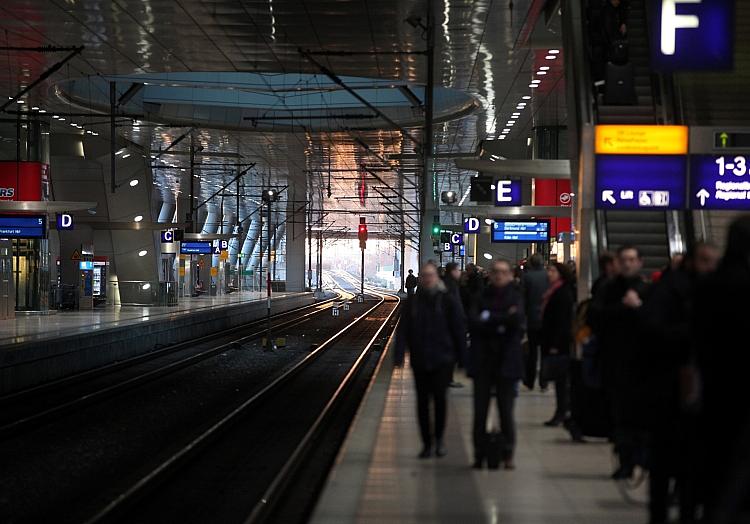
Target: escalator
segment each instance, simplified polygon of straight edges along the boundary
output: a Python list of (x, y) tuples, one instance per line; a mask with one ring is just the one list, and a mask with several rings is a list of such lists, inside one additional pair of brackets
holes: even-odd
[[(652, 75), (650, 64), (645, 0), (631, 0), (627, 23), (628, 31), (629, 59), (634, 68), (634, 85), (637, 99), (634, 105), (605, 105), (603, 93), (598, 95), (595, 118), (598, 124), (644, 124), (651, 125), (664, 122), (658, 122), (653, 90)], [(613, 252), (622, 245), (631, 244), (637, 246), (644, 256), (644, 271), (648, 273), (663, 267), (668, 263), (670, 256), (670, 243), (667, 211), (602, 211), (599, 216), (602, 230), (606, 236), (599, 245)]]

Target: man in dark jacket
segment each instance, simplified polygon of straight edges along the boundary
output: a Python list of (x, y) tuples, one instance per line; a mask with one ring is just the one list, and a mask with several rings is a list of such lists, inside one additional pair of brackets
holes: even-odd
[[(465, 347), (465, 324), (461, 306), (455, 296), (447, 292), (445, 286), (438, 276), (437, 266), (429, 262), (420, 269), (420, 286), (415, 295), (408, 298), (402, 312), (398, 330), (395, 358), (397, 367), (403, 364), (407, 347), (416, 384), (418, 417), (423, 446), (419, 458), (431, 457), (434, 443), (436, 456), (441, 457), (446, 454), (443, 439), (446, 420), (447, 402), (446, 396), (455, 363), (462, 360)], [(430, 401), (434, 402), (434, 430), (430, 427)]]
[(697, 364), (702, 380), (702, 411), (700, 421), (701, 444), (705, 503), (703, 523), (734, 523), (745, 522), (750, 509), (750, 411), (747, 407), (745, 389), (750, 368), (750, 352), (748, 348), (748, 298), (750, 294), (750, 217), (744, 216), (732, 223), (729, 230), (726, 252), (715, 274), (707, 278), (698, 288), (692, 325)]
[(589, 311), (589, 322), (598, 338), (603, 384), (610, 407), (613, 426), (613, 438), (620, 465), (613, 475), (615, 479), (630, 478), (638, 460), (637, 453), (641, 448), (637, 431), (639, 415), (634, 401), (634, 388), (640, 386), (633, 379), (637, 371), (636, 350), (643, 342), (640, 326), (639, 312), (647, 290), (647, 285), (640, 274), (643, 264), (640, 252), (637, 247), (626, 245), (617, 250), (619, 274), (601, 287), (593, 298)]
[(607, 0), (602, 11), (602, 32), (605, 43), (607, 47), (607, 52), (611, 53), (614, 45), (618, 40), (622, 40), (627, 35), (627, 8), (621, 4), (621, 0)]
[(481, 468), (486, 457), (487, 432), (486, 427), (489, 403), (493, 387), (497, 400), (501, 431), (503, 439), (505, 469), (514, 469), (513, 456), (516, 437), (516, 431), (513, 410), (519, 382), (523, 375), (523, 366), (521, 344), (525, 324), (524, 307), (520, 290), (513, 282), (512, 266), (506, 261), (494, 261), (491, 267), (489, 279), (490, 284), (482, 293), (471, 309), (470, 320), (473, 325), (473, 338), (467, 370), (474, 381), (474, 413), (473, 436), (475, 455), (474, 467)]
[(412, 269), (408, 269), (408, 275), (405, 280), (405, 287), (409, 296), (414, 295), (418, 282), (416, 277), (413, 273)]
[(637, 367), (644, 374), (636, 378), (644, 385), (639, 400), (644, 421), (650, 432), (651, 453), (649, 481), (649, 497), (650, 523), (655, 524), (667, 523), (668, 519), (669, 488), (670, 478), (675, 478), (679, 493), (681, 522), (695, 522), (694, 474), (692, 470), (695, 463), (694, 416), (685, 410), (693, 395), (685, 386), (692, 385), (695, 372), (691, 357), (692, 337), (691, 325), (694, 314), (696, 288), (717, 267), (719, 252), (712, 244), (697, 243), (687, 254), (681, 267), (666, 272), (661, 280), (654, 285), (644, 306), (641, 315), (644, 326), (644, 342), (639, 353)]
[[(529, 258), (529, 268), (523, 276), (523, 289), (527, 327), (528, 351), (525, 356), (525, 367), (524, 386), (533, 390), (536, 379), (538, 363), (541, 346), (540, 335), (542, 327), (542, 305), (543, 297), (549, 286), (547, 274), (545, 270), (543, 257), (538, 252)], [(540, 375), (539, 380), (540, 389), (545, 390), (547, 385)]]

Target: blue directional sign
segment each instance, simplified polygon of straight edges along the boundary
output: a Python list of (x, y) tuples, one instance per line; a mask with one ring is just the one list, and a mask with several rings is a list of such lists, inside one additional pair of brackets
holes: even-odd
[(520, 206), (522, 203), (522, 194), (521, 181), (512, 179), (510, 180), (496, 180), (494, 184), (495, 204), (497, 206)]
[(455, 232), (450, 235), (450, 243), (454, 245), (463, 245), (464, 241), (463, 235), (464, 234)]
[(733, 68), (734, 38), (734, 0), (652, 0), (652, 33), (654, 39), (651, 43), (652, 55), (651, 66), (660, 72), (670, 72), (682, 70), (724, 70)]
[(46, 215), (8, 215), (4, 214), (0, 216), (0, 238), (46, 238)]
[(545, 242), (549, 240), (550, 222), (543, 220), (536, 220), (532, 221), (494, 221), (492, 228), (492, 242)]
[(210, 241), (183, 241), (180, 246), (180, 254), (212, 254), (212, 246)]
[(732, 155), (691, 155), (690, 162), (690, 208), (697, 209), (746, 210), (750, 210), (750, 155)]
[(480, 232), (481, 227), (481, 223), (479, 218), (473, 217), (469, 217), (464, 219), (464, 232), (468, 234), (476, 234)]
[(596, 155), (596, 208), (601, 209), (649, 210), (684, 209), (686, 204), (687, 157), (683, 155)]

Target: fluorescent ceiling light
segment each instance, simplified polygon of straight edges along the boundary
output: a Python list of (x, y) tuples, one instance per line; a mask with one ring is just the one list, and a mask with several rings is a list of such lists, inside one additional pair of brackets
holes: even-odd
[(138, 215), (134, 217), (134, 221), (137, 222), (139, 222), (143, 220), (143, 216), (142, 215)]
[(147, 250), (141, 250), (140, 252), (139, 250), (138, 256), (141, 257), (145, 256), (149, 253), (148, 252)]
[(492, 260), (493, 257), (492, 256), (490, 253), (485, 253), (484, 252), (483, 257), (488, 260)]
[(132, 179), (129, 183), (130, 187), (134, 187), (138, 185), (139, 184), (139, 180), (137, 179)]
[(530, 100), (531, 98), (531, 96), (530, 95), (526, 95), (521, 98), (524, 100)]
[(542, 66), (538, 69), (540, 69), (540, 71), (547, 71), (551, 68), (548, 66)]
[(557, 49), (552, 49), (547, 52), (550, 54), (558, 54), (561, 52)]
[(544, 57), (546, 58), (544, 59), (548, 60), (552, 60), (556, 58), (556, 55), (548, 55)]

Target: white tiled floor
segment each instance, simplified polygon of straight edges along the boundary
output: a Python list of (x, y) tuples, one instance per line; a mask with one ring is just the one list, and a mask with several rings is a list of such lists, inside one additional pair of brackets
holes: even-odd
[[(135, 306), (98, 308), (94, 310), (82, 311), (62, 311), (49, 315), (33, 315), (27, 316), (19, 315), (14, 319), (0, 321), (0, 346), (85, 332), (95, 331), (157, 319), (168, 319), (200, 309), (227, 306), (265, 298), (265, 293), (244, 291), (215, 297), (203, 296), (197, 298), (181, 297), (179, 305), (168, 307), (139, 307)], [(284, 294), (280, 293), (273, 296), (278, 297)]]
[[(471, 385), (465, 378), (466, 387), (450, 391), (449, 420), (446, 438), (449, 454), (443, 459), (418, 460), (419, 440), (415, 416), (415, 397), (410, 370), (395, 369), (388, 389), (371, 459), (361, 454), (344, 453), (329, 482), (313, 521), (317, 523), (411, 523), (415, 522), (529, 524), (634, 524), (646, 522), (644, 488), (640, 488), (634, 493), (624, 493), (608, 476), (612, 469), (610, 446), (604, 443), (573, 444), (563, 429), (543, 427), (542, 423), (553, 412), (554, 394), (523, 392), (517, 402), (516, 412), (519, 428), (515, 471), (475, 471), (470, 468), (471, 446)], [(357, 440), (357, 432), (367, 430), (367, 425), (359, 422), (348, 439)], [(354, 476), (356, 468), (365, 468), (366, 472)]]

